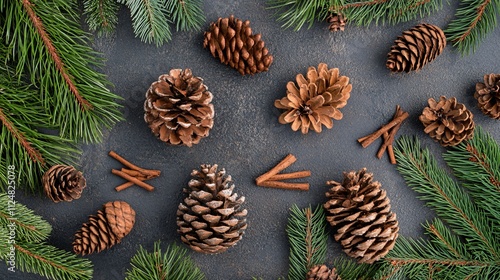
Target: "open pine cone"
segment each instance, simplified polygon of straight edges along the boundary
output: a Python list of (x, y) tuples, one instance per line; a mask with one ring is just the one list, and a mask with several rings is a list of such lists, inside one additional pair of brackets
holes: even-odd
[(269, 67), (273, 62), (273, 58), (266, 47), (264, 42), (261, 38), (261, 34), (253, 34), (250, 25), (250, 21), (243, 21), (231, 15), (229, 18), (220, 18), (215, 22), (211, 23), (209, 30), (204, 33), (204, 48), (208, 47), (213, 57), (219, 58), (221, 62), (234, 68), (242, 75), (251, 74), (267, 71)]
[(487, 75), (484, 75), (484, 83), (476, 83), (476, 90), (473, 96), (478, 100), (478, 104), (482, 112), (488, 116), (495, 119), (500, 119), (500, 74), (491, 74)]
[(440, 54), (441, 54), (446, 45), (446, 38), (444, 32), (437, 26), (430, 24), (420, 24), (407, 31), (404, 31), (403, 34), (396, 39), (388, 55), (386, 66), (393, 72), (408, 72), (421, 69), (423, 66), (432, 61)]
[(467, 109), (464, 104), (458, 103), (455, 97), (448, 99), (442, 95), (438, 102), (431, 97), (428, 101), (429, 106), (425, 107), (419, 118), (425, 127), (424, 132), (443, 146), (456, 146), (464, 140), (472, 138), (475, 125), (472, 112)]
[(399, 228), (395, 213), (390, 210), (390, 202), (385, 190), (381, 189), (381, 185), (378, 181), (373, 181), (373, 174), (366, 172), (366, 167), (356, 172), (344, 173), (344, 178), (342, 182), (330, 181), (326, 183), (332, 187), (326, 194), (328, 200), (324, 205), (327, 212), (327, 220), (336, 231), (334, 235), (335, 240), (340, 242), (344, 252), (351, 257), (355, 258), (361, 263), (372, 263), (384, 257), (393, 247), (398, 236)]
[(336, 269), (335, 268), (331, 269), (327, 267), (327, 266), (323, 264), (324, 265), (317, 265), (312, 267), (308, 272), (306, 276), (306, 280), (341, 280), (340, 276), (336, 273)]
[(193, 170), (191, 174), (194, 178), (189, 181), (188, 188), (183, 189), (187, 196), (179, 205), (177, 212), (177, 219), (178, 231), (181, 236), (181, 240), (192, 249), (198, 252), (214, 254), (224, 252), (230, 247), (234, 246), (242, 237), (247, 226), (246, 220), (247, 210), (242, 207), (245, 197), (238, 197), (237, 193), (233, 192), (235, 187), (231, 182), (231, 176), (226, 176), (225, 169), (217, 170), (218, 166), (214, 165), (201, 165), (201, 170)]
[(352, 86), (349, 82), (349, 78), (345, 76), (340, 76), (338, 68), (329, 69), (326, 63), (320, 63), (317, 70), (315, 67), (309, 67), (307, 73), (307, 79), (301, 74), (296, 75), (296, 84), (290, 81), (287, 85), (287, 95), (281, 99), (275, 100), (274, 106), (285, 111), (279, 116), (279, 123), (284, 124), (291, 123), (291, 127), (294, 132), (300, 129), (303, 134), (307, 134), (310, 128), (319, 133), (322, 131), (322, 125), (330, 129), (333, 125), (332, 118), (336, 120), (342, 119), (343, 115), (339, 109), (344, 107), (350, 97)]
[(135, 212), (129, 204), (123, 201), (114, 201), (104, 204), (102, 210), (98, 210), (97, 215), (91, 215), (88, 222), (84, 223), (82, 227), (75, 235), (73, 243), (73, 251), (77, 254), (86, 255), (101, 251), (109, 248), (120, 242), (133, 228), (135, 221)]
[(42, 181), (45, 194), (56, 203), (62, 201), (71, 201), (80, 198), (83, 190), (86, 186), (86, 181), (82, 173), (74, 168), (73, 166), (61, 165), (54, 165), (43, 174)]
[(213, 127), (214, 109), (212, 102), (213, 95), (203, 83), (203, 79), (193, 76), (190, 69), (173, 69), (167, 74), (161, 75), (158, 81), (154, 82), (147, 91), (144, 106), (145, 113), (144, 118), (155, 135), (161, 140), (169, 144), (178, 145), (185, 145), (190, 147), (194, 144), (198, 144), (202, 138), (207, 137), (211, 128)]
[(347, 19), (346, 21), (346, 19), (342, 13), (331, 13), (327, 18), (328, 23), (330, 23), (329, 28), (330, 31), (335, 32), (341, 30), (339, 31), (344, 31)]

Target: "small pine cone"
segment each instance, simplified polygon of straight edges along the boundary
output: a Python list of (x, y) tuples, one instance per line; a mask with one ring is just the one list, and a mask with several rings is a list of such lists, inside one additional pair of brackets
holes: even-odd
[(335, 268), (331, 269), (326, 266), (327, 265), (316, 265), (309, 270), (306, 276), (306, 280), (341, 280), (340, 275), (339, 277), (337, 273)]
[(330, 23), (329, 28), (330, 31), (335, 32), (341, 30), (339, 31), (344, 31), (347, 19), (346, 19), (342, 13), (331, 13), (327, 18), (328, 23)]
[(98, 210), (97, 215), (91, 215), (88, 222), (84, 223), (82, 227), (75, 235), (73, 243), (73, 251), (77, 254), (86, 255), (101, 251), (109, 248), (120, 242), (122, 238), (130, 232), (135, 222), (135, 212), (128, 203), (121, 201), (115, 201), (104, 204), (102, 210)]
[(221, 63), (228, 65), (237, 70), (241, 75), (257, 73), (267, 71), (273, 60), (272, 56), (261, 39), (261, 34), (253, 34), (250, 25), (250, 21), (243, 21), (231, 15), (229, 18), (220, 18), (215, 22), (211, 23), (208, 31), (204, 33), (204, 48), (208, 47), (213, 57), (220, 59)]
[(194, 144), (198, 144), (202, 138), (207, 137), (211, 128), (213, 127), (214, 109), (212, 102), (213, 95), (203, 83), (203, 79), (193, 76), (190, 69), (173, 69), (167, 74), (161, 75), (158, 80), (151, 85), (146, 94), (146, 100), (144, 104), (145, 113), (144, 118), (155, 135), (161, 140), (169, 144), (176, 145), (185, 145), (190, 147)]
[(82, 173), (74, 168), (73, 166), (61, 165), (55, 165), (45, 172), (42, 178), (42, 182), (45, 194), (56, 203), (62, 201), (71, 201), (80, 198), (83, 190), (86, 186), (86, 181)]
[(495, 119), (500, 119), (500, 74), (491, 74), (487, 75), (484, 75), (484, 83), (476, 83), (476, 90), (473, 96), (478, 100), (478, 104), (482, 112), (488, 116)]
[(247, 210), (242, 208), (245, 197), (242, 196), (238, 198), (237, 194), (233, 192), (235, 186), (231, 182), (231, 176), (227, 176), (224, 169), (217, 171), (218, 165), (201, 165), (201, 170), (194, 170), (191, 174), (194, 178), (189, 181), (188, 188), (183, 189), (187, 196), (178, 206), (177, 215), (178, 232), (181, 236), (181, 240), (192, 249), (198, 252), (214, 254), (223, 252), (237, 243), (242, 237), (247, 226), (246, 220)]
[(357, 259), (361, 263), (372, 263), (384, 257), (393, 247), (398, 236), (399, 228), (395, 213), (390, 210), (390, 201), (386, 194), (385, 190), (381, 189), (381, 183), (372, 181), (373, 174), (366, 172), (366, 167), (356, 172), (344, 173), (344, 178), (342, 183), (331, 181), (326, 183), (332, 187), (326, 194), (329, 201), (324, 204), (327, 214), (327, 220), (336, 231), (334, 235), (335, 240), (340, 242), (344, 252), (348, 255)]
[(398, 37), (388, 54), (386, 65), (392, 72), (408, 72), (421, 69), (426, 64), (432, 61), (440, 54), (441, 54), (446, 45), (446, 38), (444, 32), (437, 26), (430, 24), (420, 24), (403, 33), (403, 35)]
[(464, 104), (458, 103), (455, 97), (448, 99), (441, 95), (439, 102), (431, 98), (428, 101), (429, 106), (425, 107), (419, 118), (425, 127), (424, 132), (443, 146), (456, 146), (464, 140), (472, 138), (475, 126), (472, 112), (467, 109)]
[(291, 123), (292, 130), (297, 131), (300, 127), (302, 134), (307, 134), (310, 128), (318, 133), (322, 132), (322, 124), (330, 130), (333, 126), (332, 118), (339, 121), (343, 116), (339, 109), (344, 107), (350, 97), (350, 93), (352, 89), (352, 84), (349, 84), (349, 78), (345, 76), (340, 76), (338, 67), (329, 69), (326, 63), (320, 63), (317, 70), (315, 67), (309, 67), (307, 73), (307, 79), (301, 74), (296, 75), (296, 84), (290, 80), (287, 85), (287, 96), (275, 101), (274, 105), (279, 109), (286, 110), (279, 116), (279, 123), (284, 124)]

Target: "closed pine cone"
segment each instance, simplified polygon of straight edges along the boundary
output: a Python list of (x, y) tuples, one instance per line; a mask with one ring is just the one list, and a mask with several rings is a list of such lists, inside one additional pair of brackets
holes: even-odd
[(77, 254), (86, 255), (101, 251), (109, 248), (120, 242), (122, 238), (126, 236), (133, 228), (135, 221), (135, 212), (128, 203), (121, 201), (114, 201), (104, 204), (102, 210), (98, 210), (97, 215), (91, 215), (88, 222), (83, 224), (82, 228), (76, 233), (73, 243), (73, 251)]
[(473, 96), (478, 100), (478, 104), (483, 113), (492, 118), (496, 119), (500, 119), (500, 74), (491, 74), (487, 75), (484, 75), (484, 83), (476, 83), (476, 90)]
[(146, 100), (144, 104), (145, 113), (144, 118), (155, 135), (161, 140), (169, 144), (176, 145), (185, 145), (190, 147), (194, 144), (198, 144), (202, 138), (207, 137), (211, 128), (213, 127), (214, 109), (212, 102), (213, 95), (203, 83), (203, 79), (193, 76), (190, 69), (173, 69), (167, 74), (161, 75), (158, 80), (151, 85), (146, 94)]
[(332, 187), (326, 194), (329, 201), (324, 204), (327, 214), (327, 220), (336, 231), (334, 235), (335, 240), (340, 242), (344, 252), (351, 257), (355, 258), (361, 263), (372, 263), (384, 257), (393, 247), (398, 236), (399, 228), (395, 213), (390, 210), (390, 201), (380, 183), (372, 180), (373, 174), (366, 172), (366, 167), (357, 172), (353, 171), (348, 173), (344, 173), (344, 178), (342, 183), (331, 181), (326, 183)]
[(245, 199), (242, 195), (239, 199), (237, 194), (233, 192), (234, 186), (231, 182), (231, 176), (227, 176), (224, 169), (217, 171), (218, 165), (201, 165), (201, 170), (193, 170), (191, 174), (194, 178), (189, 181), (188, 188), (183, 189), (187, 196), (179, 205), (177, 212), (177, 219), (178, 231), (181, 236), (181, 240), (192, 249), (198, 252), (214, 254), (223, 252), (237, 243), (242, 237), (247, 226), (246, 220), (247, 210), (242, 208), (242, 204)]
[(456, 146), (464, 140), (472, 138), (475, 126), (472, 112), (467, 109), (464, 104), (458, 103), (455, 97), (448, 99), (442, 95), (438, 102), (431, 97), (428, 101), (429, 106), (425, 107), (419, 118), (425, 127), (424, 132), (443, 146)]
[(339, 277), (337, 273), (335, 268), (331, 269), (326, 266), (327, 265), (316, 265), (309, 270), (306, 276), (306, 280), (341, 280), (340, 275)]
[(211, 23), (208, 31), (204, 33), (204, 48), (209, 48), (210, 52), (215, 58), (219, 58), (221, 62), (234, 68), (242, 75), (251, 74), (267, 71), (269, 67), (273, 62), (273, 58), (266, 47), (264, 42), (261, 38), (261, 34), (252, 34), (249, 21), (243, 21), (231, 15), (229, 18), (220, 18), (215, 22)]
[(318, 133), (322, 131), (322, 124), (330, 130), (333, 126), (332, 118), (336, 120), (342, 119), (343, 115), (339, 109), (344, 107), (350, 97), (352, 86), (349, 82), (349, 78), (345, 76), (340, 76), (338, 68), (329, 69), (326, 63), (320, 63), (317, 70), (315, 67), (309, 67), (307, 73), (307, 79), (301, 74), (296, 75), (296, 84), (290, 80), (287, 85), (287, 95), (281, 99), (275, 100), (274, 106), (285, 111), (279, 116), (279, 123), (284, 124), (291, 123), (291, 127), (294, 132), (300, 129), (303, 134), (308, 133), (310, 128)]
[(45, 194), (56, 203), (62, 201), (71, 201), (80, 198), (83, 190), (86, 186), (86, 181), (82, 173), (74, 168), (73, 166), (61, 165), (54, 165), (43, 174), (42, 181)]
[(386, 65), (392, 72), (408, 72), (421, 69), (423, 66), (432, 61), (440, 54), (441, 54), (446, 45), (446, 38), (444, 32), (437, 26), (430, 24), (420, 24), (407, 31), (404, 31), (402, 35), (398, 37), (388, 54)]
[(346, 19), (342, 13), (333, 13), (329, 15), (327, 19), (328, 23), (330, 23), (329, 28), (330, 31), (335, 32), (341, 30), (339, 31), (344, 31), (346, 23)]

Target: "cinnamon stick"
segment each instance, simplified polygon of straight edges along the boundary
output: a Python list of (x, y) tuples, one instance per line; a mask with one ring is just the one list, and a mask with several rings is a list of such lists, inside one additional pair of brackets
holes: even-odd
[(385, 132), (382, 137), (383, 137), (383, 141), (384, 140), (376, 155), (378, 159), (382, 159), (381, 158), (387, 149), (388, 146), (392, 144), (388, 142), (389, 137), (389, 133), (387, 132)]
[(125, 168), (121, 168), (121, 171), (133, 177), (140, 177), (141, 175), (144, 176), (143, 173), (140, 172), (136, 170), (127, 169)]
[(115, 152), (114, 151), (110, 151), (108, 154), (115, 159), (124, 165), (134, 170), (136, 170), (146, 175), (160, 176), (161, 172), (160, 170), (152, 170), (141, 168), (133, 164), (122, 157)]
[(308, 191), (309, 189), (309, 183), (290, 183), (278, 181), (264, 181), (257, 185), (272, 188), (278, 188), (290, 190), (295, 190)]
[(269, 171), (256, 178), (256, 184), (259, 185), (273, 176), (277, 174), (292, 164), (297, 160), (296, 157), (291, 154), (288, 154), (285, 158)]
[(154, 190), (154, 187), (136, 178), (129, 175), (124, 172), (120, 171), (121, 170), (112, 169), (112, 173), (121, 177), (143, 188), (151, 192), (152, 191)]
[(409, 116), (408, 112), (403, 112), (401, 115), (395, 118), (378, 130), (371, 134), (365, 137), (359, 138), (357, 142), (361, 143), (362, 147), (365, 148), (375, 141), (377, 139), (386, 132), (390, 131), (389, 130), (403, 121)]
[(396, 160), (393, 148), (393, 145), (392, 144), (387, 147), (387, 149), (388, 153), (391, 164), (395, 164), (397, 163)]
[(301, 171), (288, 173), (277, 174), (272, 176), (267, 180), (272, 181), (277, 181), (291, 179), (295, 179), (307, 177), (311, 176), (311, 171), (307, 170), (303, 170), (305, 171)]

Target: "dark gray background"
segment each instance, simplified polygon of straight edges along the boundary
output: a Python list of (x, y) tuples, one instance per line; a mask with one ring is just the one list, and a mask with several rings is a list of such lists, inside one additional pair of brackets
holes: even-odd
[[(124, 200), (131, 204), (137, 213), (135, 227), (122, 243), (109, 250), (87, 257), (94, 263), (94, 279), (123, 279), (131, 258), (141, 244), (151, 251), (154, 241), (161, 240), (164, 247), (171, 242), (181, 242), (176, 231), (175, 213), (182, 196), (182, 190), (190, 178), (190, 171), (204, 163), (217, 163), (233, 176), (237, 193), (246, 197), (249, 226), (242, 240), (234, 247), (219, 255), (206, 255), (188, 251), (208, 279), (250, 279), (254, 276), (272, 280), (287, 274), (289, 246), (285, 231), (290, 206), (294, 204), (304, 207), (325, 202), (326, 180), (342, 180), (342, 172), (367, 167), (387, 191), (399, 221), (402, 235), (415, 237), (424, 235), (421, 224), (434, 215), (404, 182), (386, 156), (379, 161), (375, 156), (381, 140), (364, 149), (356, 142), (357, 138), (369, 134), (391, 119), (397, 104), (410, 113), (410, 117), (402, 127), (399, 134), (416, 135), (438, 155), (445, 150), (424, 134), (418, 117), (430, 97), (455, 96), (473, 112), (475, 122), (500, 141), (499, 122), (481, 114), (473, 95), (475, 83), (482, 81), (483, 74), (500, 73), (500, 28), (489, 34), (474, 54), (464, 57), (449, 45), (441, 56), (418, 72), (407, 74), (391, 74), (385, 67), (386, 56), (394, 40), (405, 30), (421, 22), (432, 23), (444, 28), (452, 18), (456, 7), (445, 4), (443, 10), (426, 18), (391, 26), (356, 27), (349, 24), (345, 32), (329, 33), (327, 23), (317, 23), (310, 29), (304, 28), (298, 32), (282, 29), (272, 16), (273, 12), (266, 9), (265, 1), (249, 0), (245, 1), (206, 1), (204, 30), (219, 17), (233, 15), (244, 20), (249, 19), (254, 32), (260, 33), (275, 60), (269, 71), (252, 76), (241, 76), (233, 69), (220, 63), (202, 47), (203, 32), (173, 32), (173, 40), (160, 48), (140, 42), (134, 35), (128, 9), (121, 9), (118, 29), (112, 37), (96, 38), (94, 47), (105, 54), (107, 61), (104, 71), (115, 85), (114, 92), (123, 97), (125, 120), (104, 133), (104, 141), (100, 144), (86, 145), (80, 161), (88, 186), (80, 199), (70, 203), (54, 203), (43, 197), (24, 196), (18, 191), (17, 198), (51, 223), (54, 228), (49, 243), (70, 251), (74, 233), (105, 203), (114, 200)], [(152, 82), (172, 68), (191, 68), (194, 74), (203, 78), (213, 95), (216, 114), (215, 124), (208, 137), (192, 148), (168, 146), (153, 136), (143, 119), (144, 94)], [(334, 122), (333, 129), (304, 135), (278, 123), (279, 110), (273, 107), (273, 101), (285, 95), (286, 84), (299, 73), (305, 74), (308, 66), (317, 66), (321, 62), (340, 69), (341, 74), (350, 77), (353, 87), (347, 106), (341, 110), (345, 118)], [(307, 192), (262, 188), (254, 184), (255, 178), (272, 167), (289, 152), (299, 159), (289, 170), (311, 169), (311, 189)], [(149, 182), (157, 188), (152, 194), (135, 186), (117, 194), (113, 188), (124, 181), (109, 171), (122, 165), (107, 155), (111, 149), (140, 166), (161, 170), (163, 175)], [(2, 263), (0, 267), (0, 278), (17, 279), (40, 279), (37, 275), (18, 272), (11, 274)], [(328, 262), (344, 254), (330, 237)]]

